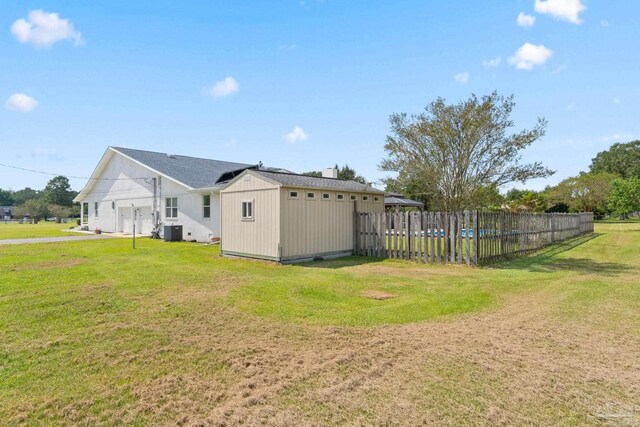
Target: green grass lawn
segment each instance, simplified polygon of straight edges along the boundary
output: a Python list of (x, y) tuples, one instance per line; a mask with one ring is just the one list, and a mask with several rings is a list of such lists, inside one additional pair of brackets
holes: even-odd
[(7, 223), (0, 222), (0, 240), (5, 239), (35, 238), (40, 237), (56, 237), (73, 235), (68, 232), (62, 231), (75, 226), (75, 223), (64, 224), (60, 224), (53, 222), (47, 222), (41, 221), (36, 224), (29, 224)]
[(613, 422), (638, 423), (638, 402), (640, 330), (640, 224), (597, 224), (596, 234), (546, 249), (540, 253), (484, 268), (414, 264), (401, 261), (354, 258), (285, 266), (262, 262), (219, 258), (217, 246), (140, 239), (136, 251), (123, 239), (0, 247), (0, 424), (133, 425), (179, 424), (387, 425), (420, 424), (598, 425)]

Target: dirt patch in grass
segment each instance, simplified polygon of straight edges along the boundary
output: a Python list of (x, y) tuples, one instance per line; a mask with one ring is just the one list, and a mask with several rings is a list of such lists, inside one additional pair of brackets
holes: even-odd
[[(141, 274), (137, 266), (118, 279), (119, 271), (108, 272), (114, 287), (101, 290), (100, 284), (82, 285), (92, 297), (77, 302), (79, 293), (59, 294), (49, 305), (56, 310), (30, 309), (32, 303), (8, 297), (1, 321), (17, 330), (11, 334), (0, 331), (0, 419), (27, 424), (108, 425), (114, 424), (207, 426), (232, 425), (318, 426), (323, 425), (640, 425), (640, 373), (638, 295), (633, 279), (638, 275), (636, 251), (626, 259), (631, 269), (612, 272), (533, 272), (526, 269), (434, 269), (375, 264), (348, 266), (339, 272), (320, 271), (329, 283), (357, 282), (353, 305), (373, 305), (372, 316), (402, 301), (402, 284), (394, 278), (387, 288), (350, 273), (377, 267), (381, 276), (389, 274), (435, 276), (441, 293), (463, 282), (459, 277), (447, 284), (445, 275), (461, 274), (489, 289), (506, 280), (510, 286), (527, 285), (521, 292), (493, 293), (499, 302), (486, 311), (435, 318), (427, 322), (368, 327), (322, 326), (308, 322), (293, 323), (254, 315), (227, 302), (229, 291), (264, 276), (264, 287), (275, 286), (284, 280), (310, 280), (302, 268), (280, 267), (223, 271), (232, 264), (226, 260), (210, 268), (195, 263), (190, 269), (162, 271), (152, 283), (124, 285), (132, 274)], [(371, 287), (398, 294), (398, 299), (380, 303), (359, 297)], [(317, 300), (334, 312), (345, 304), (344, 299)], [(608, 251), (599, 250), (594, 259), (609, 263)], [(41, 289), (22, 296), (42, 301)], [(44, 316), (27, 329), (23, 323)], [(409, 308), (421, 310), (418, 299)]]
[[(501, 308), (488, 313), (469, 315), (437, 322), (370, 328), (324, 327), (284, 324), (252, 316), (229, 307), (215, 305), (212, 292), (186, 290), (186, 299), (198, 307), (176, 317), (149, 312), (149, 318), (136, 320), (136, 330), (151, 328), (164, 337), (160, 346), (110, 353), (109, 362), (116, 367), (114, 382), (124, 377), (134, 399), (131, 403), (102, 410), (96, 420), (93, 400), (80, 409), (74, 400), (60, 400), (46, 412), (80, 424), (118, 418), (128, 424), (211, 426), (224, 425), (562, 425), (633, 425), (640, 422), (636, 397), (640, 395), (639, 340), (592, 328), (587, 324), (555, 318), (547, 308), (550, 301), (546, 295), (530, 295), (509, 299)], [(117, 398), (123, 388), (104, 385), (97, 389), (97, 401)], [(147, 298), (179, 304), (178, 291)], [(135, 373), (146, 365), (153, 367), (152, 376), (144, 380)], [(28, 408), (20, 414), (20, 419), (31, 420)], [(114, 337), (106, 336), (100, 340), (117, 343)]]
[(377, 300), (382, 300), (391, 299), (397, 297), (397, 295), (381, 291), (372, 290), (368, 290), (361, 293), (361, 297)]
[(20, 271), (41, 270), (56, 269), (60, 269), (74, 267), (83, 264), (86, 260), (79, 258), (73, 258), (69, 259), (63, 258), (59, 260), (54, 260), (38, 262), (36, 263), (22, 264), (10, 267), (9, 266), (9, 271), (15, 272)]
[(203, 361), (199, 369), (185, 374), (173, 372), (134, 387), (138, 402), (124, 418), (133, 421), (142, 416), (151, 423), (174, 423), (184, 425), (422, 425), (497, 425), (544, 425), (569, 424), (592, 425), (617, 422), (630, 426), (640, 421), (636, 398), (640, 393), (640, 360), (637, 352), (640, 342), (611, 332), (594, 330), (586, 324), (558, 319), (550, 313), (548, 296), (542, 294), (513, 297), (499, 310), (437, 322), (372, 328), (316, 327), (282, 324), (250, 316), (230, 308), (210, 307), (156, 326), (173, 337), (165, 350), (191, 361)]

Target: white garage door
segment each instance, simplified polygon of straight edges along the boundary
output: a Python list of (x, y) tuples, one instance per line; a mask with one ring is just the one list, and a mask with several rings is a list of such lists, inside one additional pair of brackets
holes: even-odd
[(128, 208), (119, 208), (119, 227), (118, 231), (126, 233), (132, 233), (132, 212), (130, 207)]
[[(149, 206), (144, 206), (142, 207), (134, 207), (137, 211), (136, 234), (140, 234), (149, 235), (153, 228), (152, 208)], [(132, 215), (132, 207), (123, 207), (119, 209), (119, 231), (125, 233), (131, 234), (133, 230), (132, 229), (133, 220)]]
[(142, 207), (138, 208), (138, 220), (136, 226), (136, 233), (138, 233), (146, 235), (150, 235), (153, 228), (152, 208), (149, 206), (147, 207)]

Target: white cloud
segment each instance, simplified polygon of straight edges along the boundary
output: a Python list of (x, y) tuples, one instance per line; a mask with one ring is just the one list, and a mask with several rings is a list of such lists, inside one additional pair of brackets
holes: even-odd
[(580, 24), (582, 21), (578, 15), (588, 8), (582, 4), (581, 0), (535, 0), (535, 4), (534, 7), (535, 11), (541, 14), (551, 14), (554, 18), (567, 21), (576, 24)]
[(73, 25), (66, 19), (61, 19), (57, 13), (49, 13), (42, 10), (35, 10), (30, 12), (26, 20), (22, 18), (15, 21), (10, 27), (10, 31), (19, 42), (24, 44), (28, 43), (38, 47), (49, 47), (57, 42), (65, 40), (70, 40), (74, 42), (74, 45), (81, 45), (84, 43), (80, 33), (75, 30)]
[(35, 109), (38, 105), (38, 101), (35, 99), (23, 93), (17, 93), (10, 96), (5, 103), (5, 107), (11, 111), (24, 112), (29, 112)]
[(522, 12), (520, 12), (517, 17), (517, 24), (522, 27), (532, 27), (535, 23), (536, 17), (531, 15), (528, 15)]
[(624, 134), (617, 133), (610, 135), (606, 135), (602, 137), (602, 141), (605, 142), (624, 142), (625, 140), (629, 140), (633, 139), (632, 135), (630, 134)]
[(502, 60), (502, 59), (499, 55), (498, 57), (491, 59), (482, 61), (482, 66), (485, 68), (495, 68), (499, 66)]
[(470, 73), (468, 72), (463, 72), (455, 75), (454, 78), (455, 81), (461, 84), (466, 84), (469, 82), (470, 78)]
[(63, 160), (63, 157), (59, 154), (54, 149), (50, 149), (37, 147), (30, 152), (31, 157), (36, 158), (45, 158), (55, 160)]
[(536, 66), (544, 64), (552, 55), (552, 51), (544, 46), (542, 45), (534, 45), (530, 43), (525, 43), (516, 51), (515, 55), (509, 58), (509, 63), (516, 66), (516, 68), (524, 70), (530, 70)]
[(285, 135), (284, 137), (289, 143), (294, 144), (300, 141), (304, 141), (308, 139), (308, 136), (302, 128), (298, 126), (295, 126), (293, 130)]
[(207, 89), (208, 94), (214, 97), (225, 97), (230, 95), (239, 91), (239, 85), (237, 81), (232, 77), (227, 77), (224, 79), (216, 82), (211, 88)]

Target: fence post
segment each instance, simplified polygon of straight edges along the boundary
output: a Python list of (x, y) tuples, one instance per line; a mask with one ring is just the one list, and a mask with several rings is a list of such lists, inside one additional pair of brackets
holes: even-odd
[(470, 244), (470, 234), (471, 232), (469, 211), (464, 211), (464, 225), (463, 230), (465, 230), (465, 261), (467, 265), (471, 265), (470, 253), (471, 249)]
[(500, 242), (499, 255), (504, 257), (505, 253), (505, 228), (506, 222), (505, 215), (507, 215), (503, 212), (500, 216)]
[(481, 235), (480, 220), (479, 222), (480, 217), (480, 213), (474, 209), (473, 214), (473, 257), (474, 265), (478, 267), (478, 262), (481, 257), (479, 255), (480, 243)]

